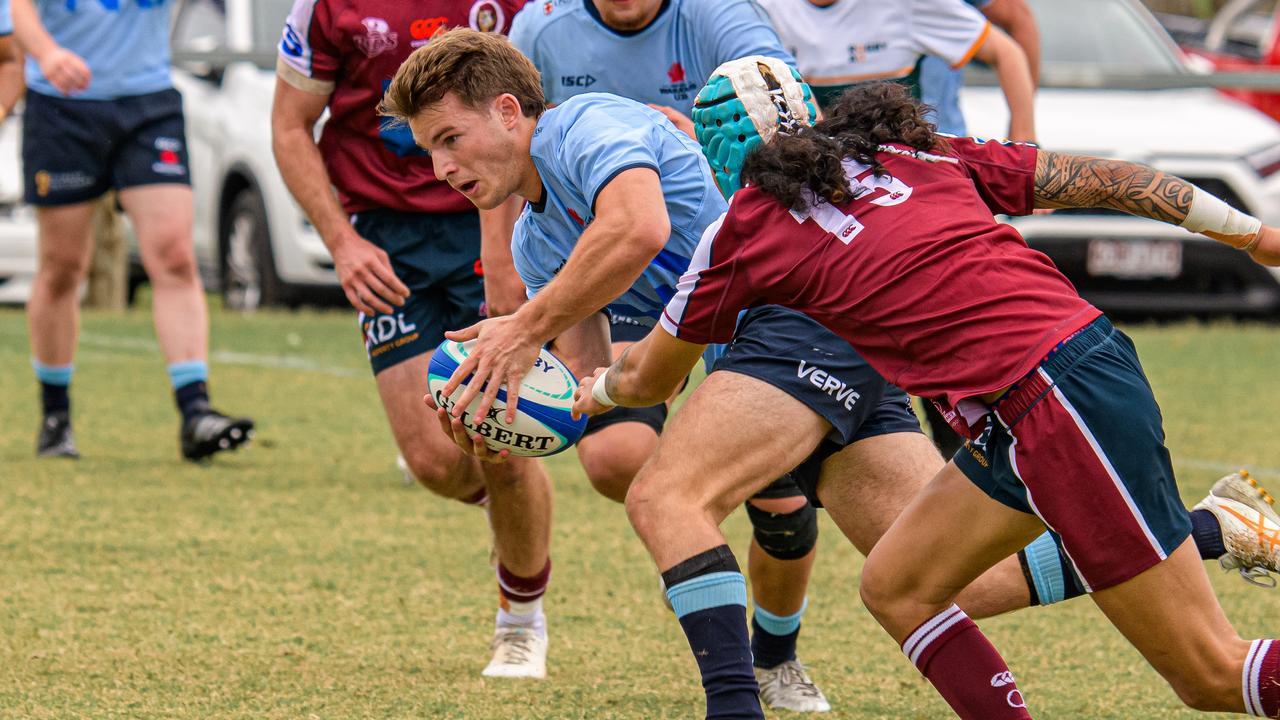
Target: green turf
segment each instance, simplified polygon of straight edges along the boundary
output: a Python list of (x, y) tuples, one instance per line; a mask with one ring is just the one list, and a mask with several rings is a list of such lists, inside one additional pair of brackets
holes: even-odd
[[(483, 514), (402, 485), (394, 464), (395, 451), (373, 391), (354, 320), (346, 313), (214, 314), (213, 391), (220, 407), (254, 415), (260, 424), (255, 446), (205, 467), (178, 461), (176, 418), (147, 314), (86, 314), (74, 386), (75, 417), (82, 462), (36, 461), (31, 457), (37, 407), (22, 313), (2, 309), (0, 323), (0, 718), (688, 718), (700, 716), (702, 701), (696, 671), (677, 624), (659, 602), (655, 574), (619, 507), (593, 494), (571, 453), (548, 463), (556, 483), (555, 576), (547, 602), (552, 636), (549, 681), (529, 684), (481, 680), (496, 593)], [(1132, 328), (1163, 409), (1186, 500), (1194, 503), (1220, 472), (1248, 462), (1264, 480), (1280, 483), (1280, 450), (1270, 412), (1280, 400), (1273, 383), (1280, 327), (1217, 324)], [(1085, 601), (982, 623), (1005, 654), (1039, 718), (1191, 718), (1159, 679)], [(800, 650), (835, 707), (833, 718), (947, 717), (946, 709), (859, 605), (855, 588), (861, 560), (824, 517), (820, 553)], [(1275, 634), (1276, 593), (1253, 589), (1211, 567), (1214, 585), (1244, 636)], [(740, 512), (725, 524), (735, 549), (743, 551), (749, 530)]]

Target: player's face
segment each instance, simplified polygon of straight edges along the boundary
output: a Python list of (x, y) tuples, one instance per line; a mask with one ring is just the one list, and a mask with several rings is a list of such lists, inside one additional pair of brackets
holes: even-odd
[(593, 0), (596, 7), (604, 23), (615, 30), (629, 31), (642, 29), (654, 20), (662, 4), (662, 0)]
[(502, 109), (490, 107), (487, 111), (468, 106), (449, 92), (441, 101), (424, 110), (410, 120), (409, 124), (417, 144), (430, 152), (436, 177), (447, 182), (481, 209), (491, 209), (501, 204), (520, 187), (519, 164), (511, 161), (518, 151), (512, 126)]

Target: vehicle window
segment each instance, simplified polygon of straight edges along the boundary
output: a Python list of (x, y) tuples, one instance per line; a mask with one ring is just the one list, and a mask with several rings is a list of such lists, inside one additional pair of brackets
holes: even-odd
[(1171, 43), (1157, 26), (1126, 0), (1032, 0), (1031, 4), (1041, 30), (1042, 50), (1042, 65), (1046, 71), (1089, 69), (1102, 72), (1131, 73), (1169, 73), (1182, 72), (1184, 68)]
[(255, 0), (253, 4), (253, 46), (255, 50), (273, 50), (280, 41), (285, 21), (293, 4), (292, 0)]
[(226, 48), (227, 44), (225, 14), (225, 6), (223, 0), (187, 0), (179, 5), (174, 20), (172, 35), (172, 46), (175, 51), (198, 52), (208, 52)]

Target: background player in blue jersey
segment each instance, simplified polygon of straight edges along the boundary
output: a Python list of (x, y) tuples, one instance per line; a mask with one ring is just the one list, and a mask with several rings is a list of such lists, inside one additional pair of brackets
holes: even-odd
[[(588, 0), (584, 2), (527, 5), (514, 19), (510, 39), (538, 68), (547, 102), (555, 106), (583, 93), (607, 91), (660, 109), (678, 128), (692, 134), (691, 113), (697, 88), (719, 64), (744, 56), (770, 56), (794, 65), (762, 11), (751, 0)], [(799, 629), (807, 603), (807, 584), (816, 556), (816, 512), (788, 473), (791, 468), (778, 468), (781, 478), (748, 501), (748, 513), (755, 530), (749, 557), (754, 612), (753, 643), (757, 676), (765, 702), (774, 707), (802, 711), (826, 711), (830, 705), (795, 655)], [(644, 408), (624, 408), (592, 418), (577, 446), (580, 460), (595, 489), (621, 503), (636, 472), (654, 452), (669, 410), (666, 403)], [(734, 393), (765, 381), (756, 378), (790, 361), (762, 344), (741, 343), (722, 365), (709, 365)], [(649, 331), (649, 319), (635, 317), (635, 309), (613, 308), (609, 314), (613, 357)], [(829, 333), (800, 316), (775, 309), (743, 321), (754, 333), (767, 333), (774, 322), (785, 322), (777, 337), (793, 339), (796, 327), (830, 338)], [(806, 378), (796, 376), (789, 364), (777, 379), (801, 388), (790, 401), (804, 411)], [(573, 245), (567, 245), (556, 257), (567, 257)], [(878, 388), (882, 382), (872, 373), (868, 379)], [(830, 396), (821, 396), (817, 402), (834, 404)], [(758, 351), (744, 357), (746, 347)], [(822, 414), (821, 404), (811, 412)]]
[(171, 84), (168, 41), (169, 5), (165, 0), (119, 0), (115, 2), (52, 0), (13, 0), (16, 38), (28, 56), (26, 79), (29, 88), (23, 126), (23, 158), (26, 202), (36, 206), (39, 231), (39, 265), (27, 309), (35, 371), (41, 387), (44, 417), (36, 447), (41, 456), (79, 457), (71, 431), (69, 392), (78, 327), (78, 290), (85, 277), (92, 248), (91, 221), (95, 200), (111, 188), (119, 191), (118, 201), (131, 220), (152, 287), (154, 323), (182, 420), (180, 431), (181, 450), (186, 459), (198, 460), (247, 442), (254, 423), (248, 418), (230, 418), (210, 408), (207, 385), (208, 319), (192, 244), (193, 207), (181, 97)]

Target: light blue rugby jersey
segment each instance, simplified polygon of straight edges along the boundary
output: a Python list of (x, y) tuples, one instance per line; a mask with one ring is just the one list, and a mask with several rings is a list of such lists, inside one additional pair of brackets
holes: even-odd
[(631, 317), (648, 327), (655, 324), (691, 258), (704, 229), (728, 209), (716, 187), (699, 146), (657, 112), (631, 100), (603, 93), (589, 93), (570, 98), (541, 117), (532, 137), (531, 154), (546, 193), (540, 205), (527, 204), (516, 225), (511, 244), (515, 266), (532, 297), (550, 282), (566, 261), (586, 226), (594, 219), (594, 203), (598, 192), (622, 171), (639, 167), (652, 168), (659, 174), (671, 227), (668, 242), (629, 290), (608, 306), (613, 312)]
[[(171, 4), (166, 0), (35, 0), (42, 24), (57, 43), (83, 58), (94, 75), (87, 90), (72, 97), (81, 99), (106, 100), (161, 91), (173, 87), (170, 75), (169, 20)], [(57, 97), (61, 95), (42, 75), (36, 62), (28, 57), (26, 65), (26, 81), (30, 89), (43, 94)]]
[(0, 36), (7, 36), (13, 34), (13, 28), (10, 4), (9, 0), (0, 0)]
[(576, 95), (592, 92), (614, 93), (637, 101), (670, 106), (689, 116), (696, 94), (715, 68), (726, 61), (750, 55), (776, 56), (794, 67), (795, 59), (785, 50), (763, 11), (751, 0), (669, 0), (652, 23), (636, 33), (623, 33), (609, 28), (602, 22), (591, 0), (532, 0), (515, 16), (509, 38), (539, 69), (548, 103), (559, 104)]

